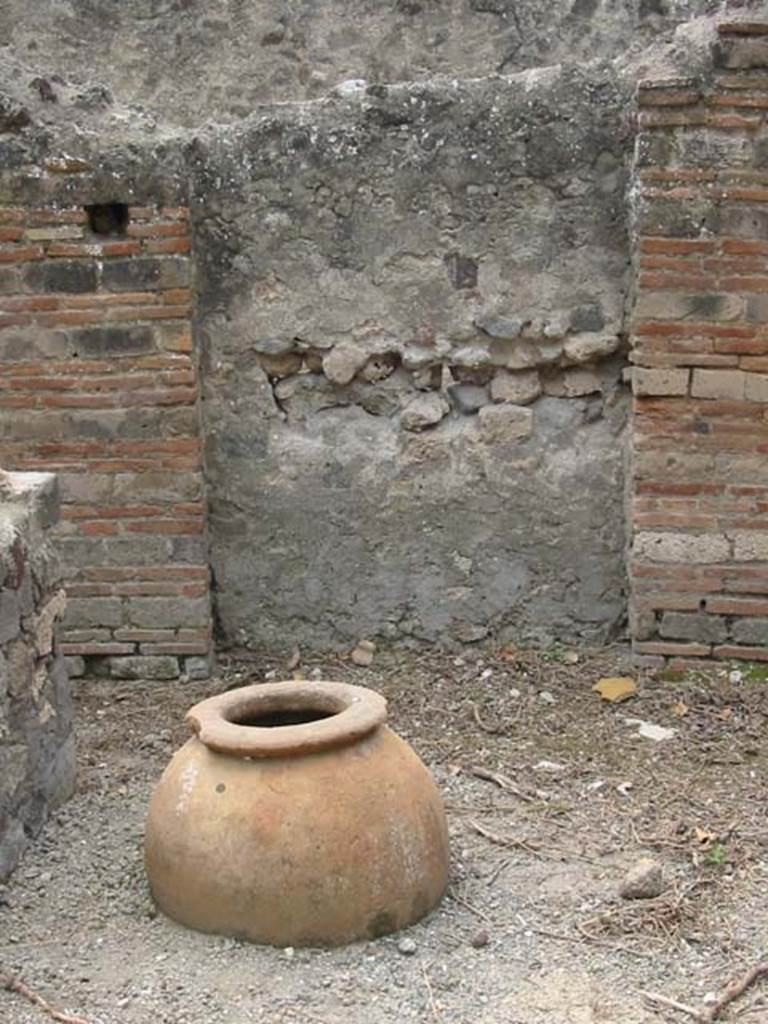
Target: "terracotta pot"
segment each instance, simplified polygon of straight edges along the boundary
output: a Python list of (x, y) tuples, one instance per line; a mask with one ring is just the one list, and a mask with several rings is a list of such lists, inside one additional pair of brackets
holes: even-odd
[(386, 726), (386, 700), (369, 689), (333, 682), (285, 682), (244, 687), (206, 700), (191, 709), (186, 718), (195, 734), (174, 756), (151, 798), (146, 835), (146, 866), (154, 898), (166, 915), (191, 928), (283, 946), (334, 945), (385, 934), (417, 921), (439, 901), (448, 880), (448, 841), (442, 802), (429, 773), (411, 748)]

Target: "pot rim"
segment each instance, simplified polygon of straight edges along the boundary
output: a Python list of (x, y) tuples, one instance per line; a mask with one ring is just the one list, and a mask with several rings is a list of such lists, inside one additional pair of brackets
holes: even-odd
[[(349, 744), (368, 734), (387, 720), (387, 702), (381, 695), (367, 688), (333, 681), (300, 682), (284, 681), (244, 686), (204, 700), (188, 710), (185, 720), (200, 741), (213, 751), (245, 758), (258, 758), (298, 755)], [(238, 724), (245, 718), (284, 712), (320, 712), (323, 717), (300, 724), (260, 726)]]

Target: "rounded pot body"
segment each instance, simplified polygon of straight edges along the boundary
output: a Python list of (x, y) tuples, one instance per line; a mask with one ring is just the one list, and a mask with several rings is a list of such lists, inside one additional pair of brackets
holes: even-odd
[(441, 798), (427, 770), (409, 746), (382, 723), (363, 735), (340, 744), (256, 757), (213, 750), (195, 735), (174, 756), (151, 797), (146, 836), (146, 866), (155, 902), (170, 917), (187, 927), (281, 946), (334, 945), (382, 935), (415, 922), (439, 902), (448, 878), (448, 839)]

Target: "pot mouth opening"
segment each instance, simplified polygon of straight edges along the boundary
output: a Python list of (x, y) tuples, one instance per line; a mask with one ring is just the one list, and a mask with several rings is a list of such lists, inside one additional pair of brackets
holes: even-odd
[(286, 682), (257, 684), (226, 692), (203, 701), (188, 712), (187, 722), (200, 741), (213, 751), (248, 758), (276, 757), (286, 755), (298, 755), (350, 744), (372, 732), (385, 722), (387, 715), (386, 700), (374, 691), (361, 687), (329, 681), (312, 682)]
[(249, 728), (279, 728), (298, 725), (308, 724), (330, 718), (339, 712), (309, 707), (296, 709), (277, 709), (269, 711), (253, 712), (244, 712), (225, 719), (235, 725)]

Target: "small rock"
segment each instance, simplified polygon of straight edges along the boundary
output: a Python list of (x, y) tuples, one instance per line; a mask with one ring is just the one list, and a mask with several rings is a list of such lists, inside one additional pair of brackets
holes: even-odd
[(437, 391), (441, 390), (443, 368), (440, 363), (432, 366), (427, 366), (420, 369), (410, 371), (411, 382), (416, 389), (420, 391)]
[(663, 892), (663, 872), (661, 864), (652, 858), (641, 858), (629, 869), (620, 886), (619, 892), (621, 897), (628, 900), (633, 899), (646, 899), (658, 897)]
[(293, 339), (276, 337), (259, 338), (253, 342), (253, 349), (260, 354), (270, 356), (283, 356), (293, 351), (295, 346)]
[(303, 360), (301, 354), (297, 352), (288, 352), (288, 353), (277, 355), (267, 355), (265, 354), (260, 356), (260, 364), (265, 373), (270, 377), (281, 379), (292, 376), (298, 373), (301, 369)]
[(434, 425), (440, 422), (449, 410), (448, 404), (443, 396), (435, 392), (427, 392), (418, 395), (411, 399), (403, 410), (400, 421), (403, 429), (411, 431), (418, 431)]
[(735, 685), (743, 681), (743, 675), (739, 670), (735, 670), (728, 673), (728, 679), (729, 683)]
[(473, 948), (478, 949), (487, 946), (489, 942), (489, 935), (485, 929), (479, 931), (471, 938), (470, 943)]
[(550, 772), (559, 772), (564, 770), (566, 766), (564, 764), (547, 760), (543, 760), (534, 765), (534, 770)]
[(301, 654), (299, 646), (295, 645), (292, 652), (287, 661), (286, 667), (289, 671), (293, 671), (300, 665), (301, 659)]
[(495, 402), (508, 402), (519, 405), (526, 405), (534, 401), (541, 393), (541, 385), (538, 372), (534, 370), (514, 373), (504, 369), (499, 369), (493, 379), (490, 386), (491, 399)]
[(343, 343), (336, 346), (323, 357), (323, 369), (326, 376), (335, 383), (343, 385), (349, 383), (368, 360), (368, 353), (352, 343)]
[(451, 399), (457, 409), (464, 414), (473, 414), (489, 402), (489, 394), (487, 388), (474, 384), (455, 384), (448, 389)]
[(465, 346), (455, 351), (451, 358), (451, 364), (460, 367), (474, 369), (486, 366), (490, 361), (490, 355), (487, 349), (479, 346)]
[(372, 663), (377, 645), (371, 641), (367, 640), (361, 640), (351, 654), (351, 659), (355, 665), (366, 667)]
[(336, 85), (333, 91), (338, 95), (345, 97), (361, 95), (366, 91), (367, 85), (367, 80), (363, 79), (346, 79)]
[(376, 383), (386, 379), (394, 372), (397, 367), (397, 357), (393, 354), (386, 354), (376, 355), (369, 359), (360, 372), (360, 377), (368, 383)]
[(564, 356), (570, 361), (576, 363), (584, 363), (600, 359), (615, 352), (619, 345), (619, 338), (615, 335), (591, 333), (575, 334), (566, 339), (564, 346)]
[(403, 352), (402, 359), (402, 363), (405, 368), (409, 370), (417, 370), (433, 366), (440, 361), (439, 356), (433, 348), (429, 348), (414, 346), (408, 346)]
[(577, 664), (580, 660), (578, 652), (573, 651), (568, 651), (564, 653), (563, 659), (564, 663), (569, 664)]
[(325, 353), (319, 348), (306, 347), (302, 350), (303, 352), (304, 365), (311, 374), (321, 374), (323, 369), (322, 362)]
[(643, 738), (651, 739), (656, 742), (661, 742), (675, 737), (678, 731), (671, 728), (667, 728), (641, 719), (628, 717), (623, 720), (629, 725), (638, 725), (638, 730), (637, 735)]
[(495, 315), (481, 316), (475, 322), (476, 326), (489, 337), (500, 340), (513, 340), (519, 336), (523, 327), (523, 321), (514, 318)]
[(505, 443), (521, 441), (530, 436), (533, 428), (533, 415), (530, 409), (522, 406), (506, 403), (502, 405), (484, 406), (479, 413), (479, 423), (482, 439), (488, 443)]
[(547, 691), (541, 691), (538, 695), (540, 701), (547, 704), (556, 704), (556, 699), (551, 692)]
[(602, 391), (602, 382), (597, 373), (590, 369), (574, 368), (566, 371), (544, 382), (544, 390), (546, 394), (555, 397), (579, 397)]
[(397, 948), (402, 955), (411, 956), (415, 954), (418, 949), (414, 940), (408, 937), (404, 937), (399, 940)]

